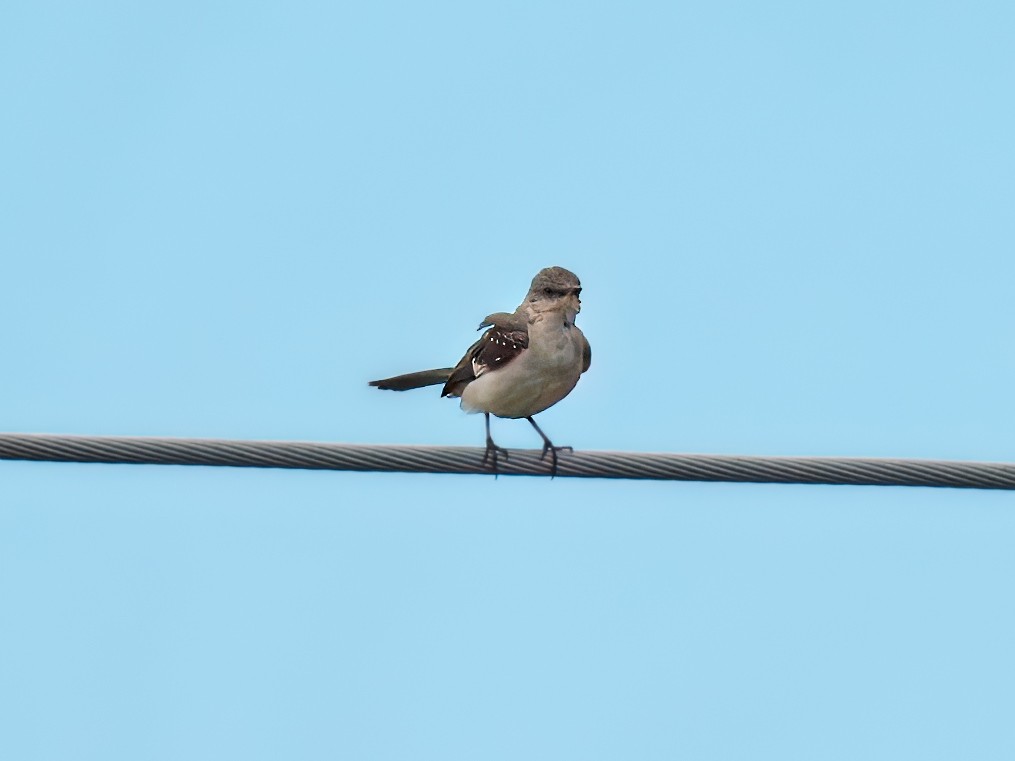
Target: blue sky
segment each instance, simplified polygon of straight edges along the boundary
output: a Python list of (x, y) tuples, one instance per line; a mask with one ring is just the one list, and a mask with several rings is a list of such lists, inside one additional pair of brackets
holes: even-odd
[[(594, 364), (572, 395), (538, 419), (554, 441), (582, 449), (1015, 460), (1011, 409), (1015, 200), (1013, 7), (1007, 3), (436, 3), (31, 3), (7, 3), (0, 12), (0, 264), (1, 427), (7, 431), (481, 445), (483, 423), (432, 390), (396, 395), (367, 388), (368, 379), (457, 361), (483, 315), (516, 306), (536, 270), (556, 263), (579, 273)], [(0, 462), (0, 757), (15, 759), (182, 759), (1001, 758), (1015, 754), (1015, 711), (1014, 506), (1010, 494), (951, 490), (618, 482)], [(512, 448), (540, 443), (525, 422), (495, 421), (494, 438)]]

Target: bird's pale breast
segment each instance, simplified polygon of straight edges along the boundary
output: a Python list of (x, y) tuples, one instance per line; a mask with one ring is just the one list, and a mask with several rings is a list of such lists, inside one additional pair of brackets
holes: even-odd
[(529, 328), (529, 348), (502, 369), (488, 371), (467, 386), (462, 394), (461, 408), (467, 412), (488, 412), (499, 417), (510, 418), (526, 417), (539, 413), (564, 398), (575, 386), (582, 372), (582, 350), (584, 339), (579, 329), (571, 326), (536, 323)]

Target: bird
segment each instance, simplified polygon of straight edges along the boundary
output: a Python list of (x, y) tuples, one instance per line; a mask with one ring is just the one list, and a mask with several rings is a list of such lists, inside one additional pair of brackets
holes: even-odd
[(402, 391), (444, 383), (441, 397), (460, 398), (461, 409), (468, 413), (484, 413), (487, 442), (482, 464), (490, 460), (494, 474), (498, 474), (498, 457), (508, 458), (508, 450), (495, 444), (490, 433), (490, 417), (527, 420), (543, 440), (541, 459), (551, 456), (551, 478), (557, 474), (559, 451), (573, 451), (572, 447), (554, 445), (532, 417), (568, 396), (591, 363), (591, 348), (583, 333), (574, 323), (580, 308), (581, 283), (576, 275), (563, 267), (553, 266), (542, 269), (536, 274), (524, 299), (514, 311), (489, 314), (480, 324), (478, 330), (486, 330), (454, 367), (420, 371), (368, 382), (370, 386), (385, 390)]

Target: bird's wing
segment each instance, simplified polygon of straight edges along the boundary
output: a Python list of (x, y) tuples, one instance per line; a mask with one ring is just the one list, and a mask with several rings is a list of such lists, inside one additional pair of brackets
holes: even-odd
[(528, 335), (526, 323), (506, 313), (499, 313), (487, 317), (479, 328), (488, 327), (480, 339), (473, 344), (452, 371), (442, 391), (442, 396), (459, 397), (468, 384), (486, 372), (497, 370), (505, 366), (528, 348)]

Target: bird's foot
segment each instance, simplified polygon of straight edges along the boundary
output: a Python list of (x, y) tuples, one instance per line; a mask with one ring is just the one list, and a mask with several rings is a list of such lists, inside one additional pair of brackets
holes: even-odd
[(557, 453), (561, 451), (567, 451), (573, 453), (573, 447), (569, 446), (555, 446), (547, 439), (544, 443), (540, 460), (545, 459), (548, 452), (551, 454), (551, 479), (557, 475), (558, 461), (558, 457)]
[(498, 458), (502, 455), (505, 460), (509, 459), (509, 454), (508, 450), (495, 444), (491, 438), (487, 438), (486, 445), (486, 449), (481, 464), (485, 466), (489, 459), (492, 464), (492, 468), (495, 478), (499, 475), (498, 466)]

